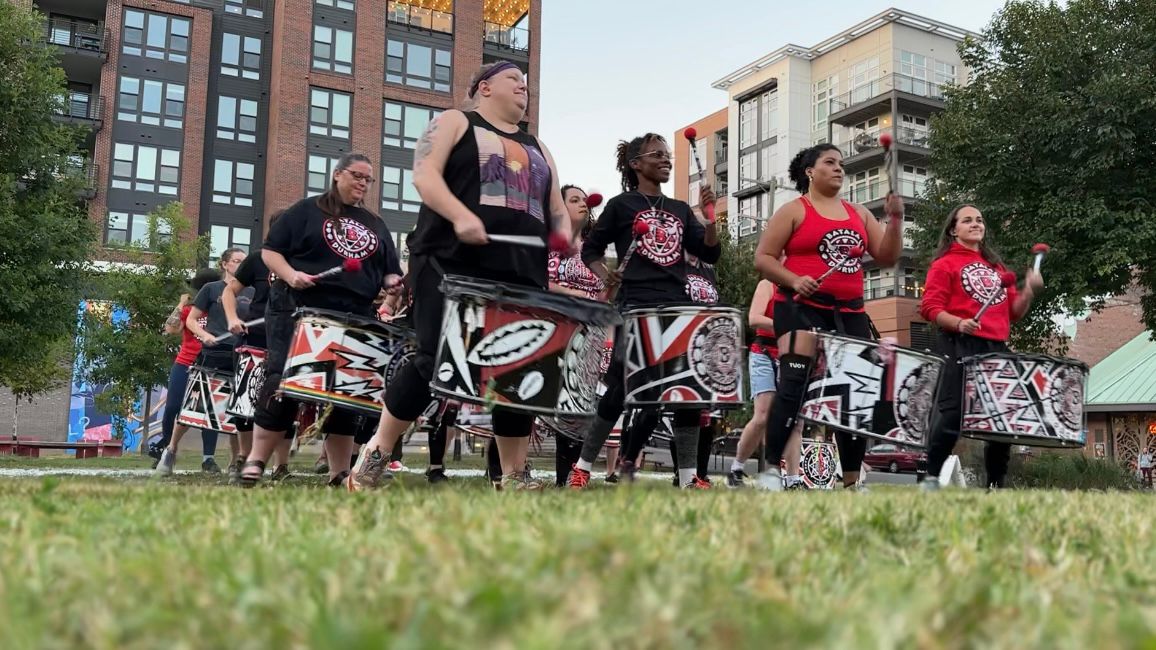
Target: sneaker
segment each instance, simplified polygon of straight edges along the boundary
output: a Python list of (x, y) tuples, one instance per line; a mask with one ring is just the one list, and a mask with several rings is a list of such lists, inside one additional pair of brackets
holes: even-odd
[(865, 494), (870, 492), (870, 490), (865, 483), (856, 483), (855, 484), (844, 486), (844, 489), (851, 492), (861, 493)]
[(543, 489), (543, 484), (530, 478), (527, 472), (523, 471), (510, 474), (503, 477), (500, 483), (500, 491), (510, 490), (517, 491), (538, 491)]
[(633, 483), (636, 481), (637, 467), (633, 461), (624, 461), (621, 465), (619, 472), (627, 483)]
[(395, 473), (406, 471), (408, 468), (400, 461), (391, 461), (387, 466), (387, 468), (390, 472)]
[(729, 472), (727, 476), (726, 483), (728, 488), (735, 489), (743, 488), (745, 484), (745, 480), (749, 477), (743, 469), (737, 469)]
[(428, 469), (425, 473), (426, 478), (429, 484), (437, 484), (449, 481), (450, 479), (446, 474), (445, 469), (442, 467)]
[(591, 473), (574, 465), (571, 470), (568, 482), (568, 487), (573, 490), (580, 490), (587, 487), (591, 477)]
[(712, 484), (708, 481), (695, 476), (690, 483), (689, 483), (681, 488), (685, 490), (708, 490), (712, 488)]
[(326, 460), (319, 458), (315, 463), (312, 471), (316, 474), (329, 474), (329, 466)]
[(615, 484), (619, 483), (619, 476), (615, 473), (610, 473), (604, 478), (605, 482), (611, 484)]
[(792, 482), (790, 485), (786, 485), (784, 489), (787, 491), (805, 491), (809, 489), (807, 485), (801, 480), (796, 482)]
[(207, 458), (202, 463), (202, 472), (210, 474), (218, 474), (222, 473), (221, 469), (216, 462), (214, 458)]
[[(370, 450), (366, 449), (362, 453), (356, 466), (346, 480), (346, 484), (349, 491), (354, 492), (376, 488), (381, 484), (383, 477), (388, 471), (386, 458), (379, 449)], [(392, 478), (392, 472), (389, 477)]]
[(241, 470), (245, 461), (239, 458), (231, 461), (227, 467), (227, 483), (230, 485), (235, 485), (240, 483)]
[(676, 475), (672, 477), (672, 481), (671, 483), (673, 488), (680, 488), (679, 478), (676, 473)]
[(282, 481), (290, 477), (291, 473), (287, 464), (278, 465), (269, 479), (273, 482), (277, 482)]
[(175, 464), (176, 456), (174, 452), (169, 449), (165, 449), (155, 469), (154, 476), (168, 476), (172, 475)]
[(768, 468), (757, 476), (756, 485), (760, 490), (769, 491), (782, 491), (784, 487), (781, 470), (777, 467), (768, 467)]
[[(155, 444), (149, 443), (147, 455), (158, 463), (166, 448), (159, 447)], [(154, 467), (157, 465), (154, 463)]]
[(348, 478), (350, 474), (348, 471), (343, 471), (328, 481), (327, 486), (333, 488), (337, 488), (342, 487)]

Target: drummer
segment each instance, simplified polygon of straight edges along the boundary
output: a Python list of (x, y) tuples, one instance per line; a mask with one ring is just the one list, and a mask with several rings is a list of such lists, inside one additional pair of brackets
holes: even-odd
[[(542, 141), (519, 129), (529, 102), (525, 76), (513, 62), (500, 61), (483, 66), (472, 79), (468, 93), (471, 111), (448, 110), (432, 121), (416, 147), (414, 163), (414, 184), (423, 200), (415, 230), (409, 237), (411, 281), (414, 289), (413, 317), (419, 347), (414, 358), (400, 370), (386, 390), (384, 407), (376, 435), (364, 448), (347, 486), (355, 491), (379, 486), (391, 447), (431, 401), (430, 389), (445, 307), (441, 284), (444, 274), (455, 274), (515, 285), (547, 289), (547, 248), (488, 241), (488, 233), (535, 237), (544, 243), (554, 229), (554, 238), (569, 242), (570, 230), (554, 163)], [(542, 487), (523, 475), (534, 416), (499, 407), (493, 410), (493, 423), (501, 458), (504, 489), (530, 489)]]
[[(932, 478), (921, 483), (926, 490), (940, 488), (938, 477), (947, 458), (952, 452), (959, 437), (962, 424), (963, 358), (993, 352), (1006, 352), (1011, 322), (1021, 319), (1029, 310), (1036, 290), (1043, 287), (1042, 276), (1034, 269), (1026, 272), (1024, 289), (1018, 292), (1014, 286), (1001, 288), (1001, 275), (1007, 271), (1000, 256), (988, 243), (983, 215), (975, 205), (963, 204), (953, 209), (944, 221), (935, 258), (929, 268), (920, 310), (921, 316), (938, 326), (937, 349), (949, 359), (941, 375), (936, 412), (934, 416), (928, 456), (928, 475)], [(1010, 444), (1005, 442), (986, 442), (984, 456), (988, 487), (1003, 488), (1010, 454)], [(979, 323), (976, 316), (993, 291), (998, 292)]]
[[(781, 207), (770, 219), (757, 247), (755, 264), (760, 274), (779, 286), (774, 296), (773, 318), (780, 354), (777, 400), (768, 420), (767, 470), (759, 476), (760, 487), (775, 491), (784, 489), (780, 464), (798, 416), (815, 348), (815, 338), (808, 330), (817, 329), (868, 339), (873, 332), (863, 304), (863, 273), (861, 261), (850, 253), (851, 248), (864, 248), (881, 268), (893, 266), (902, 250), (903, 200), (889, 193), (884, 206), (890, 220), (886, 228), (865, 207), (839, 199), (844, 177), (842, 152), (833, 144), (822, 143), (800, 151), (789, 165), (789, 175), (801, 196)], [(844, 487), (858, 488), (859, 470), (866, 451), (866, 438), (843, 432), (835, 434), (844, 468), (855, 468), (844, 473)], [(820, 284), (816, 279), (832, 268), (836, 271)]]
[[(330, 310), (373, 318), (373, 302), (382, 287), (396, 292), (402, 273), (392, 234), (381, 218), (363, 207), (363, 200), (374, 180), (372, 163), (367, 156), (351, 153), (338, 158), (329, 190), (318, 197), (305, 198), (290, 206), (270, 229), (263, 245), (262, 259), (275, 277), (269, 291), (265, 325), (267, 338), (266, 377), (256, 406), (254, 447), (241, 473), (242, 486), (251, 486), (260, 480), (273, 449), (281, 443), (296, 417), (298, 403), (280, 394), (279, 386), (295, 327), (294, 312), (300, 307)], [(336, 407), (325, 429), (336, 434), (325, 438), (331, 478), (347, 471), (358, 427), (357, 413)], [(333, 267), (340, 267), (348, 260), (360, 261), (358, 270), (318, 279), (314, 276)]]
[[(720, 253), (716, 225), (712, 222), (703, 227), (688, 203), (662, 195), (661, 184), (669, 180), (672, 167), (671, 151), (661, 135), (647, 133), (617, 146), (617, 167), (620, 172), (623, 192), (609, 201), (582, 249), (582, 261), (611, 287), (618, 286), (617, 303), (623, 310), (644, 306), (687, 303), (687, 267), (685, 253), (689, 252), (709, 264), (717, 263)], [(627, 344), (621, 335), (616, 337), (613, 359), (604, 379), (607, 390), (599, 403), (596, 416), (585, 438), (579, 460), (572, 469), (569, 486), (573, 489), (584, 489), (589, 482), (593, 463), (624, 408), (625, 397), (623, 361)], [(706, 489), (709, 485), (696, 476), (695, 463), (699, 430), (699, 411), (682, 409), (674, 412), (673, 433), (679, 456), (678, 482), (682, 488)], [(620, 264), (635, 240), (635, 224), (638, 220), (647, 224), (648, 232), (640, 237), (623, 272), (609, 270), (604, 258), (606, 248), (614, 243)], [(703, 206), (714, 201), (714, 194), (708, 185), (701, 190)]]

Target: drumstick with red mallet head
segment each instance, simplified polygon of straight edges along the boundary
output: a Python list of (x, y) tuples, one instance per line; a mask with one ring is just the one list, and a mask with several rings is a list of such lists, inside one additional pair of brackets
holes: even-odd
[(884, 148), (884, 162), (883, 166), (886, 174), (887, 182), (889, 193), (895, 194), (895, 185), (892, 173), (894, 150), (892, 149), (894, 142), (892, 134), (888, 131), (883, 131), (879, 137), (879, 144)]
[[(640, 219), (636, 219), (632, 227), (633, 239), (622, 259), (617, 269), (620, 276), (623, 274), (636, 249), (642, 238), (650, 232), (650, 226), (647, 221)], [(608, 293), (608, 301), (613, 301), (621, 284), (621, 282)]]
[(1033, 246), (1032, 251), (1035, 256), (1033, 267), (1034, 271), (1038, 273), (1040, 270), (1042, 261), (1045, 255), (1050, 252), (1050, 246), (1045, 243), (1038, 243)]
[(994, 302), (996, 298), (1007, 288), (1016, 285), (1017, 277), (1015, 273), (1010, 271), (1000, 272), (1000, 286), (991, 292), (974, 318), (974, 320), (978, 323), (984, 314)]
[[(683, 135), (688, 141), (690, 150), (693, 156), (699, 177), (700, 182), (705, 182), (705, 175), (701, 161), (697, 151), (696, 142), (697, 130), (693, 127), (689, 127), (684, 130)], [(715, 206), (713, 202), (703, 204), (701, 209), (708, 222), (715, 223)]]
[(349, 273), (355, 273), (360, 271), (362, 267), (362, 263), (360, 259), (345, 259), (342, 264), (331, 268), (311, 276), (314, 281), (328, 277), (334, 276), (344, 272)]
[(587, 197), (585, 203), (588, 209), (592, 211), (594, 208), (599, 206), (603, 201), (603, 195), (596, 191), (592, 191)]
[(816, 282), (820, 284), (831, 275), (845, 266), (851, 261), (861, 259), (865, 252), (863, 246), (857, 245), (851, 247), (847, 250), (846, 255), (843, 260), (833, 267), (829, 269), (817, 278)]

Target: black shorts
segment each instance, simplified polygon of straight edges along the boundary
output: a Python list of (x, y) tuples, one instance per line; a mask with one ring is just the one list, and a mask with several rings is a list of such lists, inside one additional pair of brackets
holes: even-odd
[(791, 331), (816, 329), (866, 339), (875, 339), (874, 329), (869, 318), (865, 312), (856, 312), (840, 311), (837, 315), (835, 310), (796, 302), (790, 299), (786, 301), (775, 301), (773, 315), (775, 326), (775, 332), (781, 336)]

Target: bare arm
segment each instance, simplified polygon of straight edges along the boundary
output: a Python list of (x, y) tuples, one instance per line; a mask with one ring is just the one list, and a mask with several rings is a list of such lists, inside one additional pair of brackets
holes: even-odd
[(437, 213), (452, 223), (477, 218), (468, 207), (452, 194), (443, 176), (446, 163), (454, 145), (459, 141), (469, 127), (469, 121), (461, 111), (447, 110), (429, 123), (426, 130), (417, 143), (414, 156), (413, 181), (424, 203)]
[(203, 318), (206, 314), (194, 305), (190, 311), (188, 317), (186, 318), (185, 325), (202, 344), (209, 346), (213, 345), (215, 337), (212, 335), (199, 324), (198, 319)]
[(871, 256), (881, 267), (891, 267), (895, 265), (902, 253), (903, 209), (903, 203), (901, 198), (895, 195), (889, 195), (885, 204), (885, 208), (889, 217), (888, 225), (884, 227), (869, 210), (856, 203), (855, 208), (864, 222), (868, 235), (867, 249)]
[(187, 305), (190, 298), (188, 294), (182, 294), (179, 301), (164, 323), (163, 328), (163, 332), (168, 335), (174, 335), (180, 333), (182, 327), (180, 319), (180, 311)]
[(760, 280), (754, 293), (748, 313), (748, 322), (751, 327), (773, 331), (774, 323), (772, 318), (766, 316), (767, 307), (774, 294), (774, 284), (767, 280)]
[(583, 298), (587, 298), (587, 294), (583, 291), (577, 289), (569, 288), (552, 281), (548, 283), (549, 285), (549, 290), (552, 292)]
[(538, 143), (541, 147), (543, 153), (547, 160), (551, 170), (552, 184), (550, 194), (551, 229), (562, 234), (568, 242), (572, 237), (570, 219), (560, 189), (559, 177), (556, 164), (550, 152), (544, 143), (539, 140)]
[(756, 249), (755, 262), (756, 268), (762, 276), (780, 286), (789, 288), (804, 295), (811, 295), (818, 287), (817, 282), (808, 276), (799, 276), (785, 268), (780, 258), (787, 243), (795, 230), (796, 226), (804, 217), (804, 209), (801, 201), (792, 201), (777, 210), (768, 222)]
[(1011, 307), (1011, 320), (1017, 321), (1023, 318), (1029, 311), (1034, 298), (1035, 290), (1043, 287), (1043, 282), (1041, 274), (1033, 269), (1026, 274), (1024, 287), (1017, 295)]

